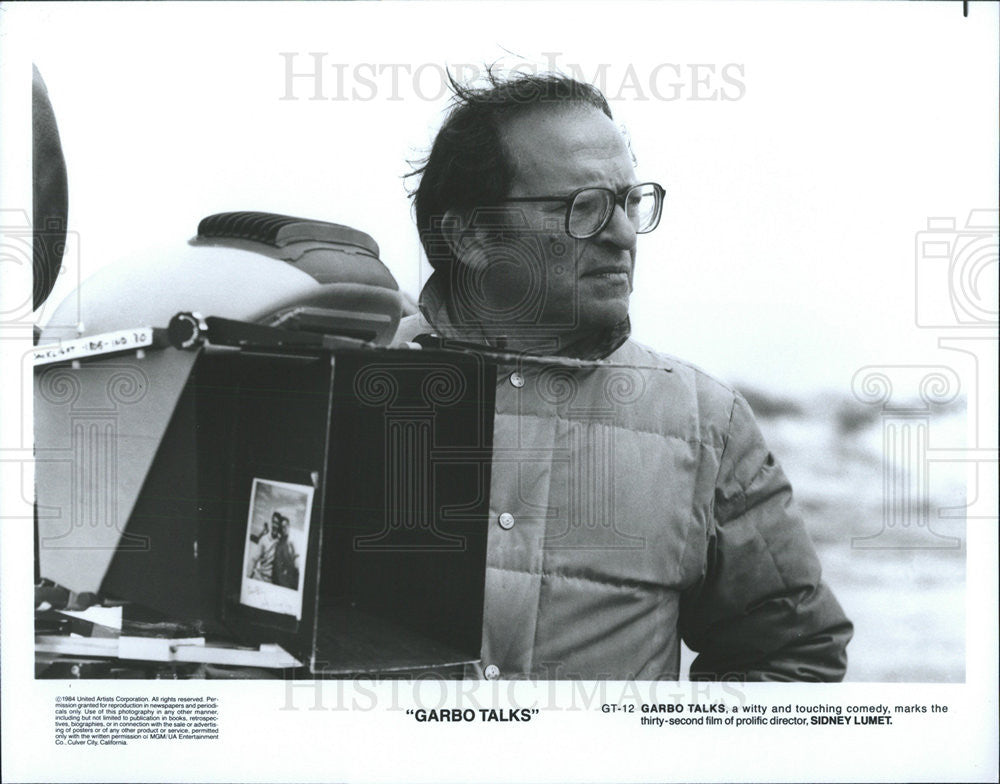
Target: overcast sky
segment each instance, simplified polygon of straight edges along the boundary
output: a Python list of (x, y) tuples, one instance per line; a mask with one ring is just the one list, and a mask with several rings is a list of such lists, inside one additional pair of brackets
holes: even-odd
[[(959, 3), (466, 4), (178, 4), (43, 4), (17, 11), (34, 24), (32, 56), (48, 85), (63, 139), (69, 174), (71, 229), (79, 234), (79, 255), (52, 295), (52, 305), (68, 294), (75, 279), (123, 258), (166, 265), (206, 214), (234, 210), (265, 210), (345, 223), (372, 234), (402, 289), (415, 295), (426, 276), (403, 182), (407, 159), (425, 152), (446, 102), (441, 77), (443, 66), (474, 66), (497, 60), (509, 68), (557, 67), (598, 83), (630, 134), (641, 178), (662, 182), (669, 195), (659, 230), (640, 239), (632, 312), (635, 337), (656, 348), (686, 358), (731, 381), (798, 390), (849, 390), (852, 374), (864, 364), (947, 362), (937, 343), (941, 329), (917, 328), (915, 298), (921, 286), (936, 308), (947, 307), (947, 266), (917, 260), (916, 237), (931, 217), (953, 217), (961, 230), (972, 208), (997, 208), (997, 5), (976, 3), (965, 20)], [(996, 313), (995, 239), (992, 258), (977, 265), (980, 304)], [(287, 74), (311, 72), (318, 61), (324, 81)]]

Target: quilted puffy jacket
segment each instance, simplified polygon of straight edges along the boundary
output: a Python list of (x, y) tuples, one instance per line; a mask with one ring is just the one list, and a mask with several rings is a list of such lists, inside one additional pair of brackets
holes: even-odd
[[(538, 677), (548, 679), (678, 679), (681, 638), (697, 654), (690, 678), (789, 681), (836, 681), (843, 678), (852, 625), (821, 578), (818, 558), (791, 501), (791, 486), (764, 443), (749, 406), (738, 393), (693, 366), (627, 341), (602, 361), (527, 360), (499, 367), (486, 572), (482, 665), (499, 667), (500, 677)], [(433, 327), (422, 315), (401, 321), (399, 341), (432, 331), (447, 336), (438, 317)]]

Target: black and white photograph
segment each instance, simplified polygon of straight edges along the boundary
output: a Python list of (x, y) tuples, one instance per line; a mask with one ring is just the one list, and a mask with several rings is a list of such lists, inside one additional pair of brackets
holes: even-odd
[[(643, 781), (994, 781), (998, 773), (997, 435), (1000, 224), (1000, 48), (996, 2), (890, 1), (531, 2), (25, 2), (0, 7), (0, 334), (5, 376), (0, 460), (4, 780)], [(243, 775), (227, 767), (267, 735), (276, 751)], [(169, 775), (145, 760), (158, 751), (182, 759)], [(496, 747), (524, 755), (483, 765), (481, 750)], [(31, 730), (30, 744), (13, 743), (17, 724)], [(324, 763), (331, 737), (346, 750)]]
[(245, 605), (267, 611), (290, 615), (299, 620), (302, 616), (302, 584), (304, 577), (303, 568), (308, 540), (308, 527), (312, 507), (313, 487), (304, 486), (255, 478), (253, 482), (247, 528), (243, 575), (240, 600)]

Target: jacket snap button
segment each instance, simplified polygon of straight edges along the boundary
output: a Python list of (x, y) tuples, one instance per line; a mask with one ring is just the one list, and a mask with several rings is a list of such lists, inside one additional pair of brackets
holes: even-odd
[(513, 372), (509, 377), (510, 383), (516, 388), (522, 388), (525, 383), (525, 379), (521, 374), (517, 372)]
[(490, 664), (485, 668), (484, 673), (486, 679), (491, 680), (497, 680), (500, 676), (500, 670), (496, 665)]
[(509, 530), (514, 526), (515, 520), (512, 514), (505, 512), (500, 514), (498, 520), (500, 527), (505, 530)]

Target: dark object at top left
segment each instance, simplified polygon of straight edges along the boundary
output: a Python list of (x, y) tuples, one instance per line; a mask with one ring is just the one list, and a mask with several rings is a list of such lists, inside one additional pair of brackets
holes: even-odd
[(55, 116), (45, 83), (37, 68), (33, 66), (32, 93), (33, 244), (33, 308), (37, 309), (44, 303), (53, 288), (61, 265), (66, 239), (68, 208), (68, 190), (66, 166)]

